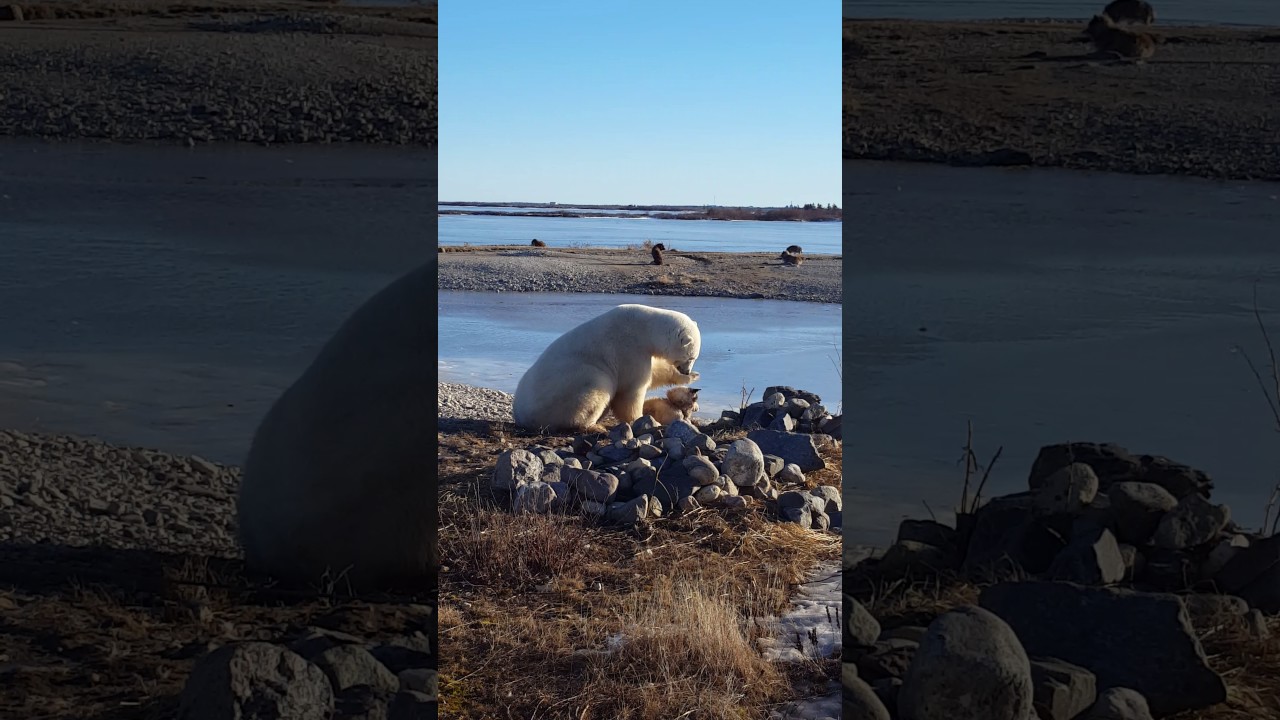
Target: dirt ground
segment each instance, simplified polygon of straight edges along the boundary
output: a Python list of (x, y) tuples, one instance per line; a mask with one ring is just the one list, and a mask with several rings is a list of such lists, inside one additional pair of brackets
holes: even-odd
[(1280, 29), (1232, 29), (1153, 26), (1148, 30), (1157, 40), (1155, 56), (1143, 64), (1095, 56), (1081, 33), (1087, 18), (1077, 22), (921, 22), (844, 20), (844, 158), (943, 162), (958, 165), (1031, 165), (1241, 179), (1280, 179), (1280, 144), (1274, 142), (1280, 123)]
[(626, 249), (498, 247), (442, 247), (439, 257), (439, 289), (516, 292), (579, 292), (701, 296), (838, 303), (842, 301), (842, 255), (807, 255), (800, 266), (785, 266), (776, 253), (666, 252), (663, 266), (654, 266), (649, 251), (642, 248)]

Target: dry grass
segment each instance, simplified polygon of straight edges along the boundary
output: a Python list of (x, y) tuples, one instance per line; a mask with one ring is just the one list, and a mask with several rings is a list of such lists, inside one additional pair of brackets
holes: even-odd
[[(447, 570), (441, 575), (441, 715), (454, 718), (522, 717), (590, 719), (621, 718), (758, 718), (796, 693), (788, 669), (763, 660), (756, 643), (768, 630), (754, 619), (778, 614), (787, 609), (789, 594), (818, 561), (839, 556), (839, 537), (772, 521), (759, 504), (752, 512), (733, 516), (710, 510), (656, 520), (633, 532), (602, 527), (578, 516), (511, 515), (489, 489), (492, 458), (512, 444), (507, 426), (497, 425), (487, 433), (441, 436), (441, 548)], [(564, 445), (565, 438), (519, 438), (516, 444)], [(813, 481), (840, 484), (836, 471), (819, 471)], [(834, 680), (835, 663), (820, 668)], [(834, 448), (826, 450), (829, 462), (839, 463)]]

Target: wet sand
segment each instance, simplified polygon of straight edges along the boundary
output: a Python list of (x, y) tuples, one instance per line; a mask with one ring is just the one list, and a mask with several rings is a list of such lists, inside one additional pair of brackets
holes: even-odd
[(845, 158), (923, 161), (972, 166), (1023, 165), (1095, 169), (1140, 174), (1161, 173), (1235, 179), (1280, 179), (1280, 145), (1273, 141), (1280, 123), (1280, 28), (1246, 29), (1152, 26), (1148, 30), (1158, 41), (1153, 59), (1141, 64), (1097, 57), (1081, 34), (1087, 17), (1076, 21), (1016, 21), (952, 22), (845, 20), (843, 153)]
[(518, 292), (574, 292), (698, 296), (838, 303), (842, 301), (842, 255), (807, 255), (800, 266), (785, 266), (776, 253), (667, 252), (662, 266), (653, 265), (650, 252), (641, 248), (618, 250), (611, 249), (504, 247), (493, 246), (470, 248), (449, 247), (439, 254), (439, 290)]

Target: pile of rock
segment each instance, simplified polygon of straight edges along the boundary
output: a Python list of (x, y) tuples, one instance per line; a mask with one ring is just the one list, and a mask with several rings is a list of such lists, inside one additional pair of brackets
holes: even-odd
[(510, 494), (515, 512), (576, 512), (615, 525), (630, 526), (669, 512), (688, 513), (704, 506), (742, 512), (759, 502), (776, 508), (778, 518), (822, 530), (841, 526), (842, 502), (839, 489), (823, 485), (805, 491), (805, 473), (827, 467), (818, 449), (836, 441), (829, 436), (768, 429), (755, 429), (745, 438), (719, 445), (706, 430), (682, 419), (663, 427), (648, 415), (629, 423), (618, 424), (606, 434), (577, 435), (569, 447), (555, 448), (539, 445), (505, 451), (498, 458), (492, 485), (497, 492)]
[[(1033, 701), (1040, 718), (1119, 719), (1161, 717), (1226, 701), (1223, 681), (1208, 665), (1190, 618), (1239, 623), (1259, 641), (1270, 633), (1264, 613), (1280, 612), (1280, 536), (1263, 537), (1243, 531), (1231, 521), (1229, 508), (1209, 502), (1213, 481), (1203, 472), (1163, 457), (1134, 455), (1115, 445), (1072, 443), (1042, 448), (1029, 476), (1029, 490), (993, 499), (974, 512), (959, 514), (956, 528), (935, 521), (903, 520), (894, 546), (846, 571), (852, 586), (914, 575), (953, 573), (981, 582), (999, 581), (983, 589), (978, 605), (941, 616), (928, 626), (899, 627), (885, 632), (852, 595), (845, 598), (846, 701), (873, 708), (856, 717), (900, 717), (907, 720), (943, 717), (1020, 718)], [(938, 713), (940, 708), (961, 707), (966, 698), (979, 698), (997, 710), (973, 715)]]
[(740, 428), (751, 429), (760, 428), (784, 432), (817, 433), (828, 435), (837, 440), (842, 439), (842, 415), (830, 415), (817, 394), (785, 386), (770, 386), (765, 389), (763, 400), (746, 406), (740, 411), (724, 410), (720, 419), (707, 428), (717, 430)]
[(1227, 695), (1223, 679), (1208, 666), (1204, 651), (1190, 624), (1187, 608), (1176, 595), (1082, 586), (1078, 584), (1034, 581), (1001, 583), (984, 589), (976, 606), (964, 606), (938, 616), (927, 626), (906, 626), (885, 630), (857, 600), (846, 595), (843, 676), (845, 717), (911, 720), (1028, 720), (1148, 720), (1223, 703)]
[(370, 643), (350, 634), (311, 626), (279, 643), (240, 642), (223, 645), (204, 656), (196, 664), (181, 694), (179, 717), (183, 720), (209, 720), (234, 717), (277, 718), (384, 718), (390, 720), (418, 720), (437, 716), (437, 670), (430, 635), (420, 631), (383, 643)]
[(1029, 490), (992, 499), (974, 513), (959, 515), (956, 529), (933, 521), (904, 520), (896, 543), (868, 567), (892, 574), (936, 570), (957, 570), (974, 579), (1003, 579), (1028, 576), (1096, 585), (1128, 583), (1141, 589), (1162, 591), (1219, 590), (1240, 595), (1252, 605), (1268, 612), (1280, 612), (1280, 567), (1280, 541), (1244, 531), (1231, 521), (1230, 508), (1208, 500), (1214, 483), (1205, 473), (1163, 457), (1134, 455), (1115, 445), (1074, 443), (1042, 447), (1029, 476)]

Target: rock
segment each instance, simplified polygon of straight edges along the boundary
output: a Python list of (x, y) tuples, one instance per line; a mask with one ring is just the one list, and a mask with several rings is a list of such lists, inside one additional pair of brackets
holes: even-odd
[(308, 627), (301, 635), (288, 644), (288, 649), (310, 661), (332, 648), (344, 644), (360, 645), (364, 641), (360, 638), (349, 634), (318, 627)]
[(602, 473), (590, 470), (577, 470), (567, 469), (562, 472), (562, 477), (579, 496), (586, 500), (603, 503), (608, 502), (615, 494), (619, 485), (619, 479), (611, 473)]
[(435, 696), (429, 696), (424, 693), (412, 691), (401, 691), (395, 695), (389, 709), (388, 720), (436, 720), (438, 710)]
[(883, 630), (880, 635), (879, 640), (903, 639), (910, 640), (917, 643), (921, 642), (927, 632), (927, 628), (923, 626), (899, 626), (899, 627)]
[(804, 476), (799, 466), (793, 463), (789, 463), (784, 465), (783, 469), (778, 474), (776, 480), (779, 482), (791, 484), (804, 484)]
[(774, 410), (784, 408), (786, 404), (786, 398), (782, 393), (778, 392), (770, 393), (766, 392), (763, 402), (765, 409), (770, 410)]
[(1048, 570), (1051, 579), (1075, 582), (1088, 585), (1107, 585), (1121, 582), (1126, 572), (1126, 564), (1115, 538), (1109, 530), (1104, 529), (1094, 533), (1092, 537), (1083, 537), (1075, 539), (1064, 548), (1055, 559)]
[(768, 427), (769, 430), (784, 432), (793, 432), (797, 426), (795, 419), (784, 411), (777, 413)]
[(931, 545), (940, 548), (949, 547), (954, 547), (956, 543), (956, 530), (941, 523), (931, 520), (924, 520), (904, 519), (900, 523), (897, 535), (897, 542), (910, 541)]
[(366, 685), (378, 690), (390, 693), (399, 690), (399, 680), (390, 670), (383, 665), (367, 650), (362, 647), (347, 644), (333, 647), (317, 656), (313, 662), (321, 669), (329, 680), (335, 693), (340, 693), (358, 685)]
[(1027, 720), (1033, 713), (1033, 689), (1029, 659), (1013, 630), (995, 614), (979, 607), (965, 606), (943, 614), (931, 623), (899, 691), (899, 715), (904, 720)]
[(1262, 642), (1270, 638), (1270, 629), (1265, 615), (1260, 609), (1252, 609), (1245, 612), (1244, 619), (1245, 625), (1250, 635), (1255, 641)]
[(1122, 687), (1112, 687), (1101, 694), (1094, 705), (1082, 716), (1080, 720), (1153, 720), (1153, 714), (1145, 697), (1141, 694), (1131, 689)]
[(389, 706), (393, 693), (364, 685), (356, 685), (335, 695), (335, 712), (334, 717), (340, 720), (388, 720), (389, 712)]
[(543, 463), (537, 455), (524, 449), (518, 449), (506, 450), (499, 455), (494, 473), (493, 486), (494, 490), (512, 492), (525, 483), (540, 480), (543, 472)]
[(683, 459), (683, 466), (691, 478), (700, 485), (709, 485), (715, 483), (719, 477), (720, 473), (710, 459), (701, 456), (691, 455)]
[(766, 476), (771, 479), (777, 476), (785, 465), (785, 461), (781, 458), (775, 455), (768, 454), (764, 454), (764, 468)]
[(611, 503), (607, 514), (608, 520), (612, 523), (629, 527), (635, 525), (648, 517), (649, 502), (650, 498), (646, 495), (641, 495), (631, 500), (624, 502)]
[[(1090, 669), (1096, 676), (1099, 687), (1131, 687), (1146, 695), (1154, 712), (1161, 717), (1184, 710), (1204, 708), (1225, 701), (1227, 693), (1222, 678), (1210, 668), (1182, 601), (1174, 595), (1105, 588), (1091, 588), (1069, 583), (1043, 582), (1006, 582), (983, 589), (979, 604), (1003, 618), (1014, 630), (1030, 654), (1055, 658)], [(1149, 672), (1158, 665), (1161, 672)]]
[(1097, 476), (1089, 465), (1082, 463), (1073, 463), (1048, 476), (1032, 493), (1032, 508), (1034, 512), (1044, 515), (1065, 514), (1077, 514), (1092, 502), (1098, 491), (1099, 481)]
[(707, 485), (701, 487), (694, 493), (693, 497), (700, 505), (708, 505), (716, 502), (725, 494), (718, 485)]
[(840, 489), (827, 485), (819, 485), (811, 490), (810, 494), (815, 497), (821, 497), (826, 501), (824, 506), (821, 510), (829, 514), (833, 512), (842, 511), (843, 505), (841, 493)]
[(635, 435), (631, 425), (626, 423), (621, 423), (609, 429), (608, 433), (610, 440), (616, 443), (632, 439)]
[(246, 718), (303, 720), (328, 717), (334, 709), (334, 694), (329, 680), (321, 669), (281, 646), (258, 642), (226, 645), (205, 656), (195, 664), (180, 696), (178, 717), (182, 720), (223, 720), (227, 718)]
[(699, 502), (692, 496), (686, 496), (680, 498), (677, 502), (677, 508), (683, 513), (691, 512), (700, 508), (701, 506)]
[(1034, 705), (1041, 720), (1072, 720), (1093, 705), (1097, 697), (1096, 677), (1089, 670), (1054, 658), (1031, 657), (1031, 672), (1034, 690)]
[(1280, 535), (1274, 535), (1254, 542), (1250, 547), (1238, 551), (1213, 578), (1215, 583), (1221, 591), (1238, 595), (1267, 572), (1280, 565)]
[(1175, 508), (1178, 501), (1174, 496), (1162, 487), (1153, 483), (1135, 482), (1122, 482), (1112, 485), (1108, 492), (1118, 537), (1126, 542), (1140, 545), (1148, 542), (1165, 514)]
[(746, 496), (737, 495), (733, 496), (722, 497), (721, 502), (722, 507), (731, 512), (741, 512), (750, 508), (752, 504), (751, 499)]
[(872, 682), (888, 679), (896, 679), (900, 681), (906, 674), (919, 648), (919, 642), (900, 639), (884, 641), (877, 641), (870, 651), (856, 656), (856, 663), (861, 676)]
[(802, 528), (807, 529), (811, 528), (813, 524), (811, 506), (807, 504), (796, 507), (779, 507), (779, 519), (783, 521), (799, 524)]
[(550, 508), (553, 511), (562, 512), (568, 510), (570, 506), (570, 488), (568, 483), (561, 482), (546, 483), (551, 489), (553, 495)]
[(644, 415), (632, 422), (632, 431), (635, 436), (639, 436), (651, 432), (660, 425), (652, 415)]
[(1206, 498), (1210, 496), (1214, 485), (1212, 479), (1206, 474), (1189, 466), (1158, 456), (1141, 456), (1140, 461), (1143, 481), (1159, 484), (1180, 500), (1193, 493), (1199, 494)]
[(1126, 582), (1132, 582), (1139, 571), (1141, 561), (1143, 559), (1135, 546), (1127, 544), (1118, 544), (1120, 554), (1124, 564), (1124, 574), (1122, 580)]
[(954, 567), (956, 559), (950, 550), (919, 542), (907, 540), (895, 543), (886, 550), (878, 565), (881, 570), (892, 577), (901, 577), (919, 572), (929, 575)]
[(762, 450), (756, 443), (748, 439), (740, 439), (731, 444), (721, 466), (721, 473), (730, 477), (737, 486), (749, 487), (755, 485), (759, 477), (764, 471), (764, 462)]
[(1107, 490), (1113, 482), (1139, 479), (1141, 464), (1139, 459), (1118, 445), (1079, 442), (1045, 446), (1041, 448), (1033, 464), (1027, 484), (1033, 490), (1037, 489), (1048, 477), (1060, 469), (1077, 462), (1089, 465), (1100, 479), (1100, 489)]
[(746, 408), (743, 413), (741, 419), (741, 426), (749, 429), (762, 426), (771, 421), (772, 416), (767, 413), (764, 403), (754, 403)]
[(812, 404), (821, 404), (821, 398), (816, 394), (808, 391), (800, 390), (790, 386), (770, 386), (765, 388), (763, 397), (769, 397), (776, 393), (782, 394), (785, 401), (789, 401), (794, 398), (800, 399)]
[(607, 503), (591, 500), (582, 500), (580, 504), (580, 510), (582, 515), (592, 519), (599, 519), (606, 515), (610, 507)]
[(671, 460), (681, 460), (685, 455), (684, 442), (677, 438), (669, 437), (662, 440), (662, 449)]
[(717, 449), (717, 445), (713, 439), (704, 433), (699, 433), (688, 445), (702, 454), (709, 454)]
[(806, 492), (793, 490), (781, 493), (778, 497), (778, 506), (780, 510), (784, 509), (804, 507), (810, 505), (810, 497)]
[(1200, 577), (1214, 578), (1241, 549), (1249, 547), (1250, 543), (1248, 536), (1240, 534), (1234, 534), (1229, 537), (1222, 539), (1212, 548), (1200, 567)]
[(551, 484), (539, 481), (522, 485), (517, 488), (513, 511), (519, 513), (524, 512), (544, 514), (549, 513), (556, 498), (556, 493)]
[(24, 21), (25, 16), (22, 6), (13, 4), (7, 5), (0, 5), (0, 21), (15, 21), (19, 22)]
[(667, 438), (675, 438), (686, 444), (690, 444), (701, 432), (696, 426), (689, 422), (684, 420), (676, 420), (669, 425), (666, 430)]
[(1157, 547), (1169, 549), (1185, 549), (1199, 546), (1214, 540), (1226, 526), (1230, 519), (1230, 510), (1227, 505), (1213, 505), (1201, 495), (1193, 493), (1184, 497), (1173, 510), (1165, 514), (1158, 525), (1152, 540)]
[(787, 463), (795, 463), (804, 473), (825, 468), (826, 464), (819, 454), (811, 436), (806, 434), (784, 433), (771, 430), (752, 430), (747, 437), (758, 446), (762, 453), (775, 455), (781, 458)]
[(435, 661), (431, 646), (431, 639), (421, 631), (374, 646), (370, 651), (374, 657), (394, 674), (399, 674), (408, 669), (430, 667)]
[(977, 511), (962, 570), (969, 576), (982, 578), (999, 577), (1025, 572), (1035, 574), (1046, 571), (1066, 544), (1062, 535), (1031, 514), (1029, 494), (994, 499)]
[[(846, 672), (842, 674), (842, 720), (890, 720), (891, 716), (888, 710), (876, 693), (868, 684), (857, 676)], [(847, 667), (852, 667), (853, 663), (843, 663)]]

